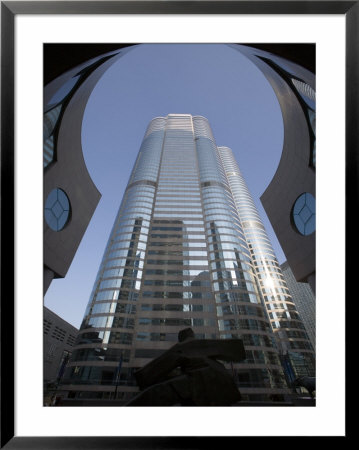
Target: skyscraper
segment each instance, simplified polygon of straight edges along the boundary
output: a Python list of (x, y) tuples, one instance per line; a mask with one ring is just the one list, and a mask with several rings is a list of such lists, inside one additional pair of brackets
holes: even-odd
[(152, 120), (146, 132), (103, 256), (73, 354), (63, 381), (72, 398), (113, 398), (114, 394), (126, 401), (138, 391), (133, 372), (175, 344), (179, 330), (191, 326), (197, 338), (243, 339), (247, 359), (230, 367), (244, 399), (264, 401), (274, 397), (281, 399), (288, 392), (280, 359), (286, 353), (293, 376), (312, 373), (314, 366), (313, 353), (280, 273), (280, 269), (259, 217), (230, 150), (224, 147), (217, 147), (206, 118), (185, 114), (172, 114)]
[(316, 345), (316, 304), (315, 297), (308, 283), (298, 282), (295, 278), (293, 273), (287, 261), (280, 265), (282, 272), (296, 307), (301, 317), (314, 350)]

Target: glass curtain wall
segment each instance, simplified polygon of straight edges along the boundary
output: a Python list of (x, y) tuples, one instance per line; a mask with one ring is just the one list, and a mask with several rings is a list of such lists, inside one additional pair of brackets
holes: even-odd
[(290, 383), (297, 377), (306, 376), (315, 376), (315, 361), (314, 352), (304, 326), (289, 291), (273, 249), (248, 188), (233, 155), (232, 150), (227, 147), (219, 147), (218, 151), (223, 164), (241, 222), (246, 240), (249, 247), (263, 301), (267, 310), (272, 328), (274, 332), (287, 378)]

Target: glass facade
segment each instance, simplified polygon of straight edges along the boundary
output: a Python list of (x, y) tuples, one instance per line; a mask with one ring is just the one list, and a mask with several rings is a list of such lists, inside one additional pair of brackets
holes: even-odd
[[(301, 319), (289, 291), (273, 249), (244, 179), (230, 149), (226, 147), (219, 147), (218, 149), (229, 183), (250, 251), (257, 278), (258, 287), (264, 304), (266, 308), (281, 356), (286, 355), (292, 370), (285, 373), (289, 382), (300, 376), (315, 376), (315, 359), (313, 349)], [(308, 233), (316, 215), (309, 208), (304, 212), (305, 200), (300, 208), (302, 216), (302, 221), (306, 220), (305, 225)]]
[(281, 265), (282, 273), (290, 290), (292, 297), (304, 324), (310, 340), (314, 349), (316, 346), (316, 304), (315, 296), (308, 283), (297, 282), (287, 261)]
[[(280, 276), (280, 270), (255, 208), (249, 201), (241, 202), (241, 176), (231, 174), (239, 170), (229, 166), (227, 149), (217, 147), (207, 119), (199, 116), (172, 114), (152, 120), (146, 132), (109, 238), (82, 323), (73, 355), (64, 377), (71, 398), (114, 398), (115, 391), (119, 399), (128, 400), (138, 391), (133, 372), (177, 343), (177, 333), (184, 328), (191, 327), (198, 339), (242, 339), (246, 349), (246, 360), (228, 366), (245, 400), (268, 400), (274, 397), (281, 399), (288, 392), (280, 358), (281, 349), (275, 338), (284, 330), (297, 330), (304, 338), (283, 337), (289, 351), (294, 347), (296, 354), (302, 354), (296, 343), (308, 343), (300, 321), (285, 285)], [(268, 265), (278, 293), (266, 292), (263, 283)], [(257, 247), (262, 245), (266, 248), (265, 265), (257, 254)]]

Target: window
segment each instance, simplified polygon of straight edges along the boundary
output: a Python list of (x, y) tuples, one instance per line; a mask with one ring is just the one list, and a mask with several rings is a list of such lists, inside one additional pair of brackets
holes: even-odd
[(297, 199), (294, 204), (292, 212), (292, 219), (294, 223), (295, 228), (301, 235), (307, 236), (311, 234), (315, 231), (315, 198), (309, 193), (302, 193)]
[(70, 215), (70, 203), (68, 198), (65, 192), (58, 188), (56, 188), (51, 191), (46, 200), (45, 205), (45, 219), (48, 226), (54, 231), (59, 231), (63, 229), (68, 222)]

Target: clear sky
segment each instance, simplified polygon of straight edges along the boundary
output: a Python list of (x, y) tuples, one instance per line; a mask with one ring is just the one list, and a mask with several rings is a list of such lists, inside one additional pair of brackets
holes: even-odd
[(90, 97), (83, 120), (82, 141), (84, 156), (90, 174), (102, 197), (65, 278), (53, 280), (45, 297), (45, 305), (61, 317), (76, 327), (80, 326), (106, 244), (136, 157), (146, 129), (152, 118), (172, 113), (200, 115), (208, 119), (218, 146), (227, 146), (232, 149), (258, 209), (280, 264), (286, 260), (259, 199), (271, 180), (278, 166), (283, 146), (283, 123), (278, 101), (268, 81), (255, 65), (237, 51), (224, 44), (145, 44), (132, 48), (110, 68), (99, 81)]

